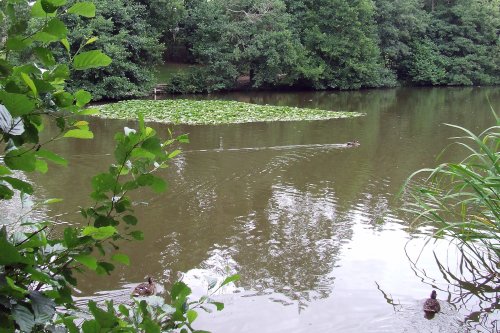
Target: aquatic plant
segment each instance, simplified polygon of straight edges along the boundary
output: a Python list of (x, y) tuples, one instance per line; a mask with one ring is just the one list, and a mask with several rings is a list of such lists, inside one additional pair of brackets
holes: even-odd
[(206, 124), (221, 124), (278, 121), (322, 120), (362, 116), (362, 113), (348, 112), (338, 112), (323, 110), (282, 106), (260, 105), (233, 101), (213, 100), (198, 100), (174, 99), (172, 100), (132, 100), (103, 105), (99, 107), (101, 112), (98, 116), (106, 118), (129, 119), (135, 119), (138, 113), (144, 114), (145, 120), (169, 123), (199, 125)]
[[(500, 131), (500, 122), (496, 116), (497, 124), (477, 135), (465, 128), (454, 125), (448, 125), (461, 131), (465, 135), (453, 138), (455, 142), (444, 150), (457, 146), (466, 151), (467, 157), (457, 163), (445, 162), (436, 167), (417, 171), (410, 176), (405, 187), (408, 201), (403, 209), (417, 216), (412, 224), (413, 228), (431, 225), (434, 229), (433, 237), (449, 239), (459, 250), (460, 255), (457, 271), (453, 271), (436, 257), (439, 268), (446, 280), (461, 290), (461, 300), (473, 294), (489, 304), (484, 311), (488, 312), (499, 306), (498, 294), (500, 282), (498, 271), (500, 264)], [(421, 183), (421, 175), (428, 175)]]

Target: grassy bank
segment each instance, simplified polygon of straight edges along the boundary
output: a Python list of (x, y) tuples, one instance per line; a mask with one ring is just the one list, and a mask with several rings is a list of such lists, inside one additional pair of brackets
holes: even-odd
[(361, 113), (347, 112), (338, 112), (323, 110), (282, 106), (260, 105), (233, 101), (205, 100), (201, 101), (177, 99), (178, 100), (133, 100), (104, 105), (100, 107), (101, 112), (100, 116), (104, 118), (129, 119), (136, 119), (138, 113), (142, 113), (146, 120), (168, 123), (200, 125), (205, 124), (222, 124), (279, 121), (296, 121), (321, 120), (356, 117), (362, 115)]

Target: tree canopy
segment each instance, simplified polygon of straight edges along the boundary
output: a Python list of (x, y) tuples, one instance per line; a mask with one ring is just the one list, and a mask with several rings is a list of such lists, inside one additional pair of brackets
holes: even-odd
[[(95, 98), (123, 99), (147, 95), (156, 83), (155, 68), (164, 60), (182, 61), (194, 65), (191, 71), (169, 76), (169, 90), (175, 92), (199, 92), (232, 89), (247, 81), (252, 88), (271, 88), (294, 87), (310, 89), (352, 89), (401, 85), (494, 85), (500, 83), (500, 0), (494, 0), (215, 0), (170, 0), (94, 1), (96, 8), (96, 17), (93, 21), (85, 17), (63, 17), (72, 43), (71, 51), (75, 52), (88, 37), (93, 36), (99, 38), (89, 47), (103, 50), (115, 60), (109, 67), (73, 74), (70, 86), (82, 87), (93, 93)], [(65, 50), (61, 47), (56, 59), (64, 59)]]

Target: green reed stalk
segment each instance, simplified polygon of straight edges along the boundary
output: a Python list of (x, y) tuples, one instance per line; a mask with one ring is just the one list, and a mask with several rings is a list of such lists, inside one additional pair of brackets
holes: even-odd
[[(462, 127), (454, 125), (447, 125), (462, 131), (465, 135), (454, 138), (454, 144), (466, 150), (468, 156), (459, 163), (444, 163), (432, 169), (424, 169), (417, 171), (410, 176), (405, 186), (405, 194), (410, 195), (404, 210), (416, 215), (413, 226), (418, 227), (425, 225), (430, 225), (436, 227), (434, 235), (438, 237), (447, 236), (456, 241), (464, 256), (462, 260), (466, 269), (474, 275), (476, 281), (480, 284), (486, 284), (498, 279), (496, 273), (500, 265), (500, 155), (499, 151), (500, 141), (500, 122), (497, 117), (497, 125), (489, 128), (477, 135)], [(424, 174), (427, 176), (423, 184), (416, 181)]]

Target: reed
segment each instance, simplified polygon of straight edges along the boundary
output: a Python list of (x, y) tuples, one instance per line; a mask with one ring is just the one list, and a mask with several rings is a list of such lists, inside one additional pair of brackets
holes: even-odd
[(488, 286), (496, 286), (492, 289), (498, 289), (499, 281), (498, 270), (500, 266), (500, 157), (499, 149), (500, 143), (500, 121), (494, 112), (497, 124), (477, 135), (463, 127), (446, 124), (462, 132), (462, 136), (453, 138), (453, 143), (444, 150), (456, 145), (465, 152), (466, 158), (457, 163), (443, 163), (436, 167), (419, 170), (411, 175), (404, 186), (406, 202), (403, 209), (417, 217), (412, 222), (412, 227), (433, 226), (435, 237), (445, 237), (457, 245), (463, 255), (459, 267), (461, 276), (467, 271), (474, 288), (492, 291)]

